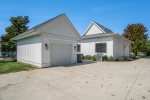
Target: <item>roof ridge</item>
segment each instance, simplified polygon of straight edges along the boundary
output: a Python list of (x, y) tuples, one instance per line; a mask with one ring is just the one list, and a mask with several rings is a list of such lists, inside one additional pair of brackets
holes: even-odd
[(45, 24), (61, 16), (65, 15), (67, 14), (63, 13), (55, 17), (45, 21), (40, 24), (37, 25), (33, 27), (26, 31), (28, 31), (34, 29), (36, 29), (40, 27), (40, 26)]

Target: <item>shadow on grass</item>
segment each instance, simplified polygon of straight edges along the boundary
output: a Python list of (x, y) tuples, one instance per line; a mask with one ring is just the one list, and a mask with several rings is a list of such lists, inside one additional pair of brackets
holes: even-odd
[(0, 63), (5, 63), (16, 62), (16, 60), (0, 60)]

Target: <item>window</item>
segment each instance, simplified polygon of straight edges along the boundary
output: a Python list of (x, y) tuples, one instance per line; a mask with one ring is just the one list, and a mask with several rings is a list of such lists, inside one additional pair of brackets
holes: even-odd
[(80, 44), (77, 44), (77, 52), (80, 52), (81, 51), (81, 47)]
[(95, 52), (98, 53), (106, 53), (106, 43), (96, 43), (95, 46)]

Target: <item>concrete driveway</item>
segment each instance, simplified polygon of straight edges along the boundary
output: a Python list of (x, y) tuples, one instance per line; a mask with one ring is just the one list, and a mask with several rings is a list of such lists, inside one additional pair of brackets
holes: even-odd
[(12, 73), (8, 74), (0, 75), (0, 100), (150, 100), (150, 59), (148, 58), (144, 58), (131, 62), (102, 62), (90, 64), (81, 65), (77, 65), (69, 67), (59, 67), (40, 69), (32, 70), (32, 71)]

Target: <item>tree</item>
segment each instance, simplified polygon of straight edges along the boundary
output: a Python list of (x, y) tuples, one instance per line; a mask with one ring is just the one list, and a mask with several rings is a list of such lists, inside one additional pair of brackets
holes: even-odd
[(28, 30), (28, 26), (27, 25), (29, 22), (28, 16), (18, 16), (16, 17), (11, 17), (10, 19), (11, 25), (8, 27), (6, 27), (5, 32), (6, 30), (6, 34), (2, 35), (2, 37), (1, 37), (3, 42), (2, 45), (2, 51), (4, 51), (11, 52), (9, 51), (15, 52), (16, 50), (16, 43), (14, 41), (10, 41), (10, 39)]
[(124, 28), (124, 31), (123, 36), (134, 42), (132, 45), (131, 50), (136, 56), (138, 52), (146, 52), (148, 49), (147, 43), (148, 41), (148, 34), (145, 33), (149, 30), (142, 24), (140, 23), (136, 24), (129, 24), (125, 30)]
[(146, 54), (148, 56), (150, 56), (150, 39), (147, 44), (148, 46), (148, 50)]

